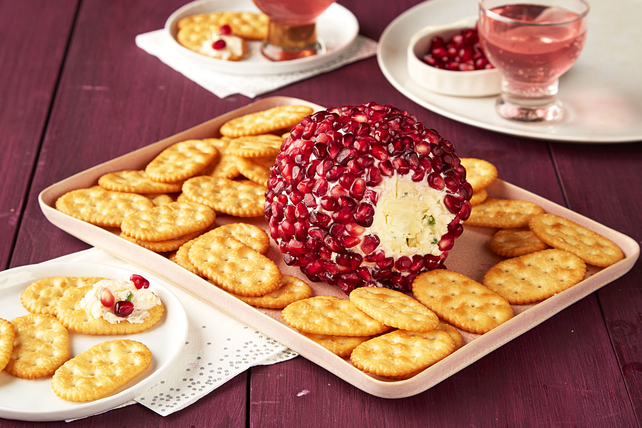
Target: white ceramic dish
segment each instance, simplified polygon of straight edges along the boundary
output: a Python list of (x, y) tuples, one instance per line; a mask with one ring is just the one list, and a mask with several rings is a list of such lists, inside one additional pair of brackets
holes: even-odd
[[(50, 222), (82, 240), (132, 263), (143, 266), (167, 279), (216, 308), (274, 339), (356, 387), (375, 396), (386, 398), (401, 398), (421, 393), (603, 286), (623, 275), (632, 268), (639, 255), (639, 245), (633, 239), (538, 196), (498, 179), (487, 190), (492, 197), (532, 201), (543, 207), (545, 211), (563, 216), (594, 230), (613, 240), (625, 253), (625, 259), (606, 269), (590, 268), (585, 280), (571, 288), (538, 304), (513, 306), (517, 316), (482, 336), (463, 332), (464, 346), (448, 357), (412, 378), (400, 381), (392, 381), (368, 375), (354, 367), (347, 359), (341, 358), (287, 326), (281, 318), (280, 310), (255, 308), (248, 305), (167, 259), (163, 255), (154, 253), (121, 238), (114, 232), (86, 223), (63, 214), (54, 208), (55, 200), (69, 190), (92, 186), (102, 174), (123, 169), (140, 169), (164, 149), (177, 141), (219, 136), (219, 127), (231, 118), (281, 105), (304, 104), (318, 110), (323, 107), (302, 100), (286, 97), (271, 97), (250, 104), (168, 138), (89, 169), (53, 185), (42, 191), (39, 196), (39, 204), (44, 214)], [(462, 273), (479, 282), (488, 268), (503, 259), (491, 253), (488, 248), (488, 243), (494, 232), (493, 228), (466, 227), (464, 234), (458, 239), (447, 260), (449, 269)], [(272, 259), (283, 273), (297, 277), (309, 283), (315, 295), (331, 295), (343, 298), (348, 297), (337, 287), (322, 283), (310, 283), (297, 267), (286, 266), (276, 244), (272, 241), (266, 256)], [(268, 230), (268, 224), (263, 217), (240, 219)], [(217, 224), (239, 222), (239, 218), (221, 215), (217, 217)]]
[(359, 25), (355, 16), (346, 8), (336, 3), (331, 5), (317, 20), (317, 36), (323, 47), (323, 53), (310, 57), (287, 61), (273, 62), (266, 59), (260, 52), (261, 42), (248, 42), (249, 51), (248, 58), (238, 61), (224, 61), (215, 59), (193, 52), (176, 42), (177, 26), (178, 21), (184, 17), (204, 13), (220, 11), (237, 11), (260, 12), (251, 0), (199, 0), (187, 4), (177, 10), (167, 19), (164, 29), (172, 43), (173, 48), (188, 61), (201, 68), (218, 72), (247, 75), (265, 75), (295, 72), (310, 69), (330, 61), (338, 56), (349, 47), (356, 38), (359, 31)]
[[(132, 335), (95, 336), (69, 332), (71, 358), (92, 346), (107, 340), (122, 338), (132, 339), (143, 343), (151, 350), (153, 357), (150, 367), (144, 372), (126, 385), (104, 398), (89, 402), (71, 402), (57, 397), (51, 389), (51, 376), (33, 380), (28, 380), (15, 377), (4, 371), (0, 372), (0, 418), (30, 421), (41, 421), (64, 420), (86, 417), (118, 406), (143, 393), (156, 384), (169, 370), (178, 357), (184, 345), (188, 331), (188, 322), (186, 313), (180, 302), (169, 289), (169, 285), (164, 280), (146, 273), (145, 277), (150, 281), (150, 289), (158, 295), (166, 306), (166, 312), (160, 322), (150, 330)], [(9, 320), (29, 313), (20, 304), (20, 295), (33, 281), (52, 276), (98, 276), (114, 279), (128, 279), (134, 271), (113, 266), (77, 263), (52, 263), (20, 267), (0, 272), (0, 317)]]
[(447, 96), (430, 91), (417, 84), (409, 75), (407, 67), (407, 52), (406, 47), (415, 33), (426, 26), (447, 24), (477, 14), (477, 0), (431, 0), (419, 4), (395, 18), (384, 31), (379, 41), (377, 56), (380, 68), (390, 83), (403, 94), (425, 108), (457, 121), (482, 128), (513, 135), (548, 140), (585, 143), (614, 143), (642, 141), (642, 88), (638, 73), (642, 66), (642, 58), (638, 44), (642, 36), (642, 28), (639, 24), (639, 18), (642, 14), (642, 2), (638, 0), (621, 0), (616, 8), (607, 0), (591, 0), (591, 11), (588, 16), (588, 29), (586, 46), (580, 57), (571, 70), (561, 77), (559, 98), (567, 109), (566, 116), (562, 122), (555, 124), (524, 124), (503, 119), (495, 112), (495, 97), (464, 98)]
[(478, 17), (473, 16), (442, 26), (428, 26), (415, 33), (408, 44), (407, 59), (408, 73), (415, 83), (431, 91), (445, 95), (463, 97), (482, 97), (496, 95), (501, 92), (501, 73), (496, 69), (465, 71), (454, 71), (439, 69), (426, 64), (420, 59), (428, 50), (434, 36), (441, 36), (445, 41), (466, 28), (474, 28)]

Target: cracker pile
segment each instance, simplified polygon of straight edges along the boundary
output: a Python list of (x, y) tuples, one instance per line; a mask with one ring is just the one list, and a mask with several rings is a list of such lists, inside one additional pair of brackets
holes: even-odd
[[(624, 254), (616, 244), (599, 234), (563, 217), (545, 212), (544, 208), (533, 202), (488, 197), (473, 207), (470, 217), (464, 224), (470, 226), (489, 227), (498, 229), (489, 242), (489, 247), (492, 252), (507, 259), (490, 268), (483, 277), (483, 285), (504, 298), (511, 304), (527, 304), (541, 301), (565, 290), (582, 281), (585, 277), (588, 264), (599, 267), (608, 267), (624, 258)], [(475, 159), (462, 159), (472, 183), (477, 183), (476, 192), (492, 183), (497, 177), (497, 169), (488, 162)]]
[[(308, 284), (296, 278), (282, 274), (275, 263), (265, 256), (270, 244), (269, 237), (263, 229), (241, 221), (218, 227), (216, 220), (217, 213), (242, 218), (263, 217), (266, 187), (269, 171), (285, 137), (284, 133), (314, 111), (308, 106), (289, 105), (256, 112), (232, 119), (220, 127), (221, 137), (182, 141), (165, 149), (140, 170), (109, 173), (101, 176), (90, 194), (83, 188), (61, 196), (56, 203), (56, 208), (67, 214), (100, 226), (107, 224), (119, 228), (121, 237), (149, 250), (165, 254), (172, 261), (253, 306), (280, 309), (294, 301), (310, 297), (312, 292)], [(104, 204), (91, 199), (95, 194), (100, 200), (105, 192), (110, 195), (109, 199), (146, 201), (135, 207), (118, 202), (100, 210), (101, 218), (112, 216), (115, 220), (98, 223), (92, 210)], [(73, 311), (67, 309), (65, 313), (74, 321)], [(64, 303), (69, 308), (74, 302)], [(86, 322), (84, 328), (92, 329)], [(119, 211), (121, 206), (127, 211)]]
[[(183, 17), (177, 24), (178, 29), (176, 39), (178, 43), (194, 52), (204, 55), (201, 49), (205, 42), (213, 43), (213, 34), (221, 34), (236, 37), (236, 41), (240, 43), (242, 50), (240, 54), (235, 53), (229, 57), (221, 58), (232, 61), (237, 61), (244, 58), (248, 49), (246, 42), (264, 40), (267, 36), (269, 19), (265, 14), (239, 11), (222, 11)], [(221, 31), (224, 26), (225, 30)]]
[[(550, 214), (533, 202), (492, 198), (486, 190), (499, 176), (496, 167), (483, 159), (461, 158), (473, 191), (471, 216), (464, 225), (498, 229), (489, 243), (490, 251), (506, 259), (488, 270), (480, 283), (458, 272), (442, 269), (421, 273), (413, 282), (411, 295), (385, 288), (365, 287), (352, 291), (347, 299), (316, 295), (305, 281), (281, 273), (276, 265), (266, 254), (270, 245), (268, 234), (261, 228), (244, 222), (243, 218), (264, 216), (264, 196), (270, 168), (289, 129), (313, 110), (302, 106), (284, 106), (231, 119), (220, 128), (221, 137), (182, 142), (167, 149), (140, 171), (111, 173), (101, 177), (96, 187), (75, 191), (61, 197), (56, 205), (63, 212), (98, 225), (118, 225), (122, 237), (152, 251), (162, 253), (175, 263), (248, 304), (256, 307), (280, 310), (281, 317), (288, 326), (369, 374), (395, 380), (409, 379), (463, 346), (462, 332), (483, 335), (514, 317), (513, 306), (539, 302), (571, 287), (586, 278), (586, 263), (604, 268), (623, 259), (622, 251), (611, 241), (569, 220)], [(126, 195), (123, 201), (145, 199), (147, 206), (122, 203), (122, 211), (112, 213), (119, 221), (105, 221), (107, 210), (102, 202), (90, 200), (102, 197), (100, 191)], [(216, 226), (215, 217), (223, 213), (240, 219), (224, 226)]]
[(52, 391), (61, 398), (72, 401), (88, 401), (102, 398), (129, 382), (145, 370), (151, 363), (152, 355), (148, 348), (141, 343), (130, 340), (119, 340), (102, 342), (70, 360), (70, 341), (68, 329), (82, 334), (101, 335), (132, 334), (148, 330), (159, 322), (166, 309), (162, 303), (149, 310), (149, 317), (140, 323), (130, 323), (125, 320), (118, 324), (112, 324), (101, 318), (92, 318), (82, 309), (78, 309), (78, 304), (92, 286), (105, 278), (99, 277), (46, 277), (31, 284), (21, 293), (20, 300), (23, 307), (31, 313), (8, 321), (0, 318), (0, 371), (4, 369), (13, 376), (25, 379), (36, 379), (52, 376)]

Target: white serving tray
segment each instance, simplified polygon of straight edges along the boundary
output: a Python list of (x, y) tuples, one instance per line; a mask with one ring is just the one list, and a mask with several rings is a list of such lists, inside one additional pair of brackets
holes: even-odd
[[(220, 136), (218, 130), (223, 123), (235, 117), (281, 105), (303, 104), (320, 111), (323, 107), (302, 100), (286, 97), (272, 97), (255, 102), (163, 140), (89, 169), (52, 185), (39, 194), (39, 203), (44, 214), (51, 223), (81, 240), (106, 251), (117, 257), (150, 270), (223, 312), (271, 337), (313, 362), (365, 392), (382, 398), (403, 398), (423, 392), (567, 307), (628, 272), (633, 266), (639, 255), (639, 245), (631, 238), (543, 198), (501, 180), (497, 181), (486, 189), (491, 197), (526, 200), (537, 203), (548, 212), (563, 216), (606, 236), (620, 246), (626, 257), (613, 266), (603, 269), (589, 267), (585, 280), (571, 288), (538, 304), (513, 306), (516, 316), (484, 335), (479, 335), (463, 332), (464, 345), (454, 353), (410, 379), (394, 381), (369, 375), (355, 368), (348, 360), (339, 357), (292, 329), (283, 322), (279, 310), (259, 309), (250, 306), (158, 254), (118, 237), (119, 229), (109, 230), (75, 219), (54, 209), (56, 199), (68, 191), (96, 185), (98, 178), (105, 173), (126, 169), (141, 169), (166, 147), (183, 140)], [(448, 269), (462, 273), (479, 282), (490, 267), (504, 259), (489, 252), (488, 243), (495, 229), (466, 226), (463, 234), (457, 241), (446, 262)], [(277, 247), (273, 241), (267, 256), (277, 263), (282, 272), (303, 279), (311, 285), (315, 295), (331, 295), (346, 298), (345, 294), (337, 287), (322, 283), (311, 283), (297, 268), (286, 266)], [(267, 231), (268, 227), (264, 218), (236, 218), (228, 216), (218, 216), (217, 224), (242, 221), (260, 226)]]

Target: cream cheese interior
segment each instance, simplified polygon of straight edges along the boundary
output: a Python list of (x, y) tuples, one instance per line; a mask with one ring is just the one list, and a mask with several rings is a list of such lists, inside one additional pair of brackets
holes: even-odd
[(393, 177), (387, 178), (381, 183), (381, 189), (373, 222), (369, 232), (376, 234), (380, 238), (382, 247), (387, 251), (402, 255), (427, 254), (438, 255), (442, 253), (437, 244), (441, 236), (447, 232), (448, 224), (454, 219), (455, 215), (449, 212), (443, 203), (446, 193), (433, 189), (424, 181), (416, 183), (411, 180), (409, 175), (399, 176), (395, 174)]

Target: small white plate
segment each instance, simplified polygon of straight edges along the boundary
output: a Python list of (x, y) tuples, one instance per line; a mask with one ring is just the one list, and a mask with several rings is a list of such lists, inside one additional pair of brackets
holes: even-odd
[[(27, 380), (12, 376), (5, 371), (0, 372), (0, 418), (33, 421), (65, 420), (86, 417), (118, 406), (145, 392), (157, 383), (169, 370), (184, 346), (188, 331), (188, 322), (186, 313), (180, 302), (169, 289), (169, 284), (153, 275), (142, 273), (150, 282), (150, 289), (160, 297), (167, 309), (160, 322), (150, 330), (138, 334), (126, 335), (92, 336), (69, 331), (70, 350), (71, 358), (96, 344), (109, 340), (124, 338), (135, 340), (144, 344), (151, 350), (153, 358), (150, 367), (144, 372), (126, 385), (104, 398), (89, 402), (71, 402), (57, 397), (51, 389), (51, 376), (33, 380)], [(20, 295), (31, 283), (43, 278), (55, 276), (98, 276), (113, 279), (129, 279), (132, 273), (141, 273), (113, 266), (79, 263), (45, 263), (37, 265), (25, 266), (0, 272), (0, 317), (9, 320), (29, 313), (20, 304)]]
[(313, 68), (332, 60), (348, 48), (357, 37), (359, 30), (359, 25), (355, 16), (347, 8), (335, 3), (317, 18), (317, 36), (324, 49), (323, 53), (308, 57), (287, 61), (272, 62), (265, 58), (260, 51), (261, 42), (248, 42), (249, 58), (238, 61), (227, 61), (215, 59), (194, 52), (182, 46), (176, 41), (177, 27), (178, 21), (184, 17), (199, 14), (220, 11), (235, 11), (260, 12), (251, 0), (199, 0), (187, 4), (173, 13), (166, 22), (164, 29), (171, 39), (174, 49), (188, 61), (201, 68), (218, 72), (247, 75), (265, 75), (296, 72)]
[(639, 71), (642, 67), (642, 56), (638, 45), (642, 35), (639, 19), (642, 14), (642, 0), (620, 0), (616, 8), (609, 0), (590, 0), (591, 10), (588, 15), (588, 29), (586, 45), (577, 62), (560, 80), (559, 98), (567, 109), (563, 121), (553, 124), (526, 124), (507, 120), (500, 117), (495, 110), (495, 97), (470, 98), (441, 95), (421, 87), (409, 75), (407, 68), (407, 47), (412, 37), (418, 30), (431, 25), (445, 25), (478, 13), (478, 0), (432, 0), (418, 4), (393, 20), (385, 30), (379, 41), (377, 56), (379, 65), (384, 75), (393, 86), (411, 100), (432, 111), (457, 121), (482, 128), (508, 134), (539, 139), (584, 143), (618, 143), (642, 140), (642, 84), (640, 84)]

